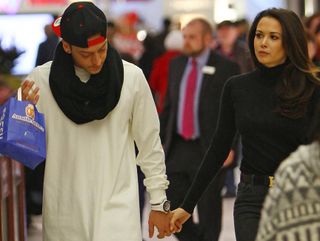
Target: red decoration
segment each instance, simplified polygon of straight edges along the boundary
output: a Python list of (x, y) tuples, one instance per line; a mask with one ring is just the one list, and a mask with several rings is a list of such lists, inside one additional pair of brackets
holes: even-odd
[(64, 5), (68, 3), (68, 1), (66, 0), (28, 0), (28, 3), (31, 5), (35, 5), (33, 6), (40, 5)]

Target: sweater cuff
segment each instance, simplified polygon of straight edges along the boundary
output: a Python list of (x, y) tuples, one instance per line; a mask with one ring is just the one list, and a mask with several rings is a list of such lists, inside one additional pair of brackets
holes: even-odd
[(165, 190), (151, 190), (149, 191), (150, 197), (150, 204), (158, 204), (162, 202), (167, 199)]
[(194, 204), (189, 202), (189, 203), (185, 201), (180, 205), (180, 207), (190, 214), (192, 214), (196, 205), (197, 204)]

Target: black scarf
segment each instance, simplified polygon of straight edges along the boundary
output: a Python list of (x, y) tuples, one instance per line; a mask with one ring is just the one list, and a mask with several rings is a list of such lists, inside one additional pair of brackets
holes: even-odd
[(71, 55), (66, 53), (63, 49), (61, 42), (57, 47), (54, 59), (50, 69), (49, 82), (52, 93), (59, 107), (68, 118), (77, 124), (81, 124), (96, 120), (100, 120), (107, 116), (108, 113), (112, 111), (117, 104), (119, 100), (123, 82), (123, 77), (124, 73), (122, 61), (119, 55), (115, 49), (108, 44), (107, 57), (101, 71), (97, 74), (91, 75), (87, 83), (82, 83), (75, 73), (74, 63)]

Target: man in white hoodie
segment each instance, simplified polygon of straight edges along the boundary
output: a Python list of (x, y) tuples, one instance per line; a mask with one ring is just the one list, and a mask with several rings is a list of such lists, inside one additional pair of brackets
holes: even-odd
[[(151, 210), (149, 218), (149, 235), (153, 237), (155, 225), (159, 231), (158, 238), (171, 234), (169, 229), (170, 203), (166, 198), (168, 183), (165, 172), (164, 155), (159, 137), (159, 123), (155, 106), (147, 83), (140, 69), (134, 65), (121, 60), (115, 49), (107, 43), (106, 35), (107, 21), (104, 13), (91, 2), (74, 2), (66, 9), (62, 16), (53, 23), (53, 29), (62, 40), (57, 47), (54, 60), (34, 69), (21, 86), (23, 99), (33, 101), (41, 112), (45, 114), (47, 143), (47, 154), (45, 174), (43, 207), (44, 241), (142, 241), (140, 224), (136, 164), (140, 165), (146, 177), (144, 183), (150, 195)], [(135, 155), (134, 142), (139, 150), (139, 155)]]

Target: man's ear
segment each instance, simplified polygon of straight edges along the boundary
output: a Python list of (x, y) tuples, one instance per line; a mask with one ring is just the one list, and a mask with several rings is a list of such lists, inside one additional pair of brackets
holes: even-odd
[(71, 45), (65, 41), (63, 39), (62, 41), (62, 45), (64, 50), (67, 54), (71, 54)]

